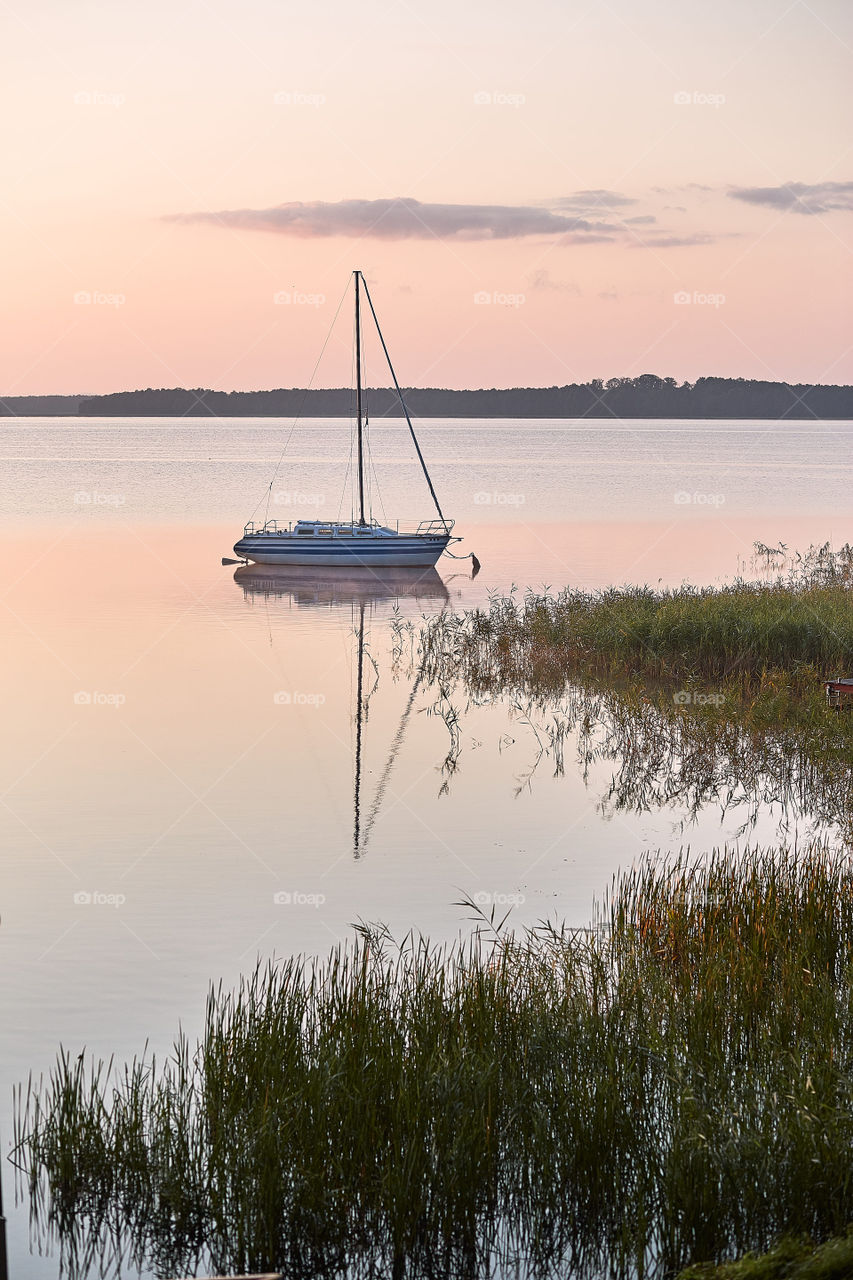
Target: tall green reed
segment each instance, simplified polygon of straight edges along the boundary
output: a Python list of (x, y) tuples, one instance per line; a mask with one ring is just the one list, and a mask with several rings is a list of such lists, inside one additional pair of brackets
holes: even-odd
[(739, 579), (727, 587), (662, 589), (629, 586), (593, 592), (569, 588), (555, 595), (531, 592), (492, 598), (488, 607), (459, 615), (447, 610), (424, 624), (419, 639), (427, 673), (435, 680), (462, 674), (470, 687), (544, 687), (581, 672), (617, 677), (647, 676), (697, 681), (728, 678), (750, 680), (775, 667), (812, 677), (853, 668), (853, 612), (850, 593), (853, 582), (853, 547), (834, 553), (825, 548), (812, 549), (787, 575), (768, 582)]
[(90, 1263), (153, 1262), (162, 1275), (204, 1264), (223, 1270), (279, 1268), (294, 1276), (405, 1276), (523, 1274), (665, 1275), (684, 1265), (765, 1247), (784, 1231), (831, 1236), (853, 1219), (853, 1114), (851, 968), (853, 941), (853, 872), (848, 859), (817, 845), (805, 851), (717, 852), (705, 862), (647, 860), (617, 878), (587, 931), (545, 924), (515, 934), (481, 917), (474, 935), (440, 947), (412, 934), (397, 945), (381, 928), (367, 927), (321, 962), (293, 959), (258, 969), (233, 992), (211, 991), (203, 1036), (192, 1051), (182, 1038), (166, 1063), (138, 1060), (121, 1071), (62, 1054), (49, 1080), (30, 1083), (19, 1098), (15, 1152), (38, 1232), (59, 1235), (66, 1269), (79, 1273)]

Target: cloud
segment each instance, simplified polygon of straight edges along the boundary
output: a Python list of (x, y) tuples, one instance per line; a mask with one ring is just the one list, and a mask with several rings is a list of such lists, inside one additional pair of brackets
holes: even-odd
[(719, 239), (727, 238), (741, 233), (721, 233), (716, 235), (706, 232), (697, 232), (683, 235), (653, 232), (641, 241), (637, 241), (634, 247), (647, 248), (663, 248), (699, 246), (713, 244)]
[[(342, 237), (381, 240), (503, 241), (531, 237), (547, 238), (558, 247), (604, 244), (638, 244), (641, 226), (644, 245), (661, 249), (705, 245), (725, 236), (701, 231), (677, 234), (658, 224), (657, 215), (637, 212), (624, 217), (624, 208), (640, 202), (633, 197), (603, 189), (588, 189), (540, 204), (506, 205), (489, 204), (425, 203), (412, 198), (344, 199), (336, 202), (316, 201), (291, 201), (270, 208), (203, 211), (170, 215), (168, 221), (259, 231), (302, 238)], [(553, 287), (542, 280), (535, 288)], [(606, 202), (613, 206), (607, 218)]]
[[(558, 245), (580, 245), (600, 243), (614, 243), (614, 236), (609, 232), (589, 233), (575, 233), (562, 235), (554, 243)], [(618, 230), (617, 227), (612, 230)]]
[(290, 202), (267, 209), (246, 209), (171, 215), (171, 220), (277, 233), (306, 238), (341, 236), (390, 240), (416, 239), (499, 240), (545, 235), (566, 237), (578, 234), (582, 240), (609, 239), (619, 230), (615, 225), (527, 205), (522, 206), (427, 203), (408, 198), (374, 200), (346, 199), (336, 202)]
[(551, 203), (553, 207), (566, 210), (585, 211), (592, 211), (596, 209), (608, 210), (636, 204), (638, 199), (605, 189), (589, 189), (579, 191), (570, 196), (560, 197)]
[(654, 186), (650, 189), (657, 194), (671, 194), (678, 191), (691, 191), (712, 192), (714, 188), (706, 184), (694, 182), (690, 182), (683, 184), (678, 184), (669, 187), (665, 186)]
[(533, 291), (559, 291), (575, 296), (581, 296), (581, 290), (578, 284), (572, 281), (563, 281), (552, 278), (545, 268), (538, 268), (532, 272), (527, 281), (528, 288)]
[(728, 193), (730, 197), (747, 203), (796, 212), (803, 215), (815, 215), (832, 211), (853, 211), (853, 181), (847, 182), (826, 182), (811, 184), (792, 182), (772, 187), (734, 188)]

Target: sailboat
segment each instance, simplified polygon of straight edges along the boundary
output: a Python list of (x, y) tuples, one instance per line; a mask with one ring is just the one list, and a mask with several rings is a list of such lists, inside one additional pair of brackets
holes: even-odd
[[(248, 523), (233, 550), (240, 558), (260, 564), (365, 567), (432, 567), (450, 543), (462, 540), (452, 536), (454, 521), (446, 518), (442, 511), (402, 394), (368, 288), (361, 271), (354, 270), (358, 516), (346, 521), (299, 520), (281, 528), (276, 520), (267, 520), (262, 524)], [(377, 522), (365, 509), (365, 415), (363, 411), (361, 295), (363, 289), (407, 425), (437, 513), (437, 518), (423, 520), (412, 530)]]

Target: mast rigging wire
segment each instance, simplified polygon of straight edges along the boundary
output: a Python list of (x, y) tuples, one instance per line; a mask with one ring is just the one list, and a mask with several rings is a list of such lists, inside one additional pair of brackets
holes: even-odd
[[(341, 297), (328, 330), (320, 352), (314, 365), (308, 384), (304, 390), (297, 413), (292, 422), (289, 434), (280, 454), (266, 493), (265, 524), (268, 520), (273, 485), (276, 479), (296, 426), (301, 417), (307, 395), (312, 388), (313, 382), (329, 341), (349, 287), (348, 283)], [(255, 515), (264, 500), (263, 496), (258, 502), (250, 517), (250, 521), (254, 520)]]

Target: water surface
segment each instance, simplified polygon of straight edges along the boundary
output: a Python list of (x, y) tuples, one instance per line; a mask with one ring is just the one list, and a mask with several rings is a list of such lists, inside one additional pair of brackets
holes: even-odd
[[(2, 741), (4, 875), (0, 983), (4, 1027), (0, 1103), (3, 1145), (9, 1146), (11, 1084), (48, 1068), (59, 1045), (126, 1057), (148, 1042), (160, 1053), (180, 1022), (194, 1034), (210, 979), (231, 984), (261, 956), (329, 949), (358, 918), (446, 937), (469, 925), (457, 903), (464, 893), (528, 922), (553, 914), (582, 925), (613, 874), (649, 849), (705, 848), (742, 838), (748, 806), (693, 805), (687, 795), (624, 807), (613, 801), (618, 759), (580, 760), (576, 732), (568, 736), (560, 765), (546, 748), (549, 718), (520, 703), (472, 703), (421, 682), (402, 625), (447, 607), (469, 608), (511, 588), (723, 581), (750, 563), (755, 539), (795, 547), (847, 540), (853, 423), (427, 422), (420, 433), (442, 503), (484, 568), (473, 580), (469, 561), (442, 560), (434, 576), (361, 585), (329, 573), (277, 575), (220, 565), (259, 501), (279, 520), (350, 512), (349, 424), (316, 420), (292, 433), (283, 467), (268, 485), (290, 427), (248, 420), (216, 421), (1, 420), (5, 731)], [(372, 428), (372, 447), (387, 517), (429, 517), (428, 495), (398, 424)], [(750, 816), (750, 839), (821, 829), (813, 813), (763, 801)], [(54, 1276), (55, 1260), (29, 1256), (25, 1209), (9, 1210), (13, 1277)]]

